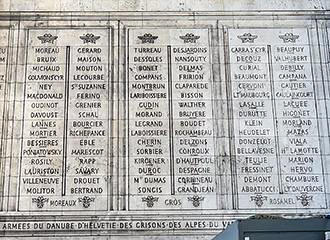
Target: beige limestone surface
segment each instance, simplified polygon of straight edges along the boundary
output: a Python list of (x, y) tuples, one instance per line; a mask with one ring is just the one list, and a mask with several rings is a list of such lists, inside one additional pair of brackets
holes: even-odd
[(235, 220), (258, 215), (272, 215), (290, 218), (328, 215), (330, 200), (330, 50), (330, 3), (326, 0), (268, 0), (237, 0), (132, 1), (126, 0), (64, 1), (0, 0), (0, 237), (8, 239), (82, 239), (174, 239), (211, 239)]

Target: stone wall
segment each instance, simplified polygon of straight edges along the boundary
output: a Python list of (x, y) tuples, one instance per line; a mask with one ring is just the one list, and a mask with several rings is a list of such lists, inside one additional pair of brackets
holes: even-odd
[[(258, 214), (298, 216), (326, 215), (329, 211), (329, 176), (330, 162), (329, 121), (330, 77), (329, 60), (329, 15), (327, 11), (293, 11), (289, 11), (176, 12), (3, 12), (1, 16), (0, 79), (1, 148), (0, 183), (0, 234), (9, 238), (32, 236), (43, 238), (55, 236), (60, 238), (70, 236), (80, 239), (92, 236), (133, 238), (161, 237), (208, 239), (223, 229), (234, 220)], [(151, 2), (130, 6), (131, 2), (124, 9), (152, 10), (155, 5)], [(216, 2), (218, 9), (237, 9), (234, 5)], [(325, 7), (325, 3), (310, 2), (303, 5), (321, 9)], [(43, 10), (43, 6), (30, 4), (26, 10)], [(18, 0), (10, 4), (11, 9), (19, 10)], [(92, 10), (100, 10), (101, 4), (94, 3)], [(63, 4), (52, 8), (58, 10), (67, 9)], [(186, 11), (191, 3), (186, 1), (183, 6)]]

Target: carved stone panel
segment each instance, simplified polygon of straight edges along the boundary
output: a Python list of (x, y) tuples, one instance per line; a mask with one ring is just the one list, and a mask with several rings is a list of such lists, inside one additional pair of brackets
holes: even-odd
[(24, 94), (24, 110), (23, 114), (24, 124), (22, 131), (22, 140), (19, 194), (19, 210), (25, 211), (38, 210), (94, 210), (107, 210), (108, 195), (109, 167), (109, 135), (110, 131), (108, 122), (111, 99), (110, 90), (111, 86), (110, 77), (110, 29), (29, 29), (26, 59), (26, 70)]
[(251, 29), (229, 30), (229, 43), (233, 109), (235, 148), (237, 175), (237, 184), (240, 208), (325, 208), (325, 192), (319, 136), (319, 127), (317, 119), (316, 93), (311, 61), (310, 48), (307, 29)]
[(129, 41), (128, 52), (128, 67), (129, 77), (128, 84), (129, 134), (129, 177), (130, 209), (216, 209), (216, 198), (213, 119), (212, 100), (211, 56), (208, 29), (168, 29), (140, 28), (138, 29), (129, 29), (128, 34)]

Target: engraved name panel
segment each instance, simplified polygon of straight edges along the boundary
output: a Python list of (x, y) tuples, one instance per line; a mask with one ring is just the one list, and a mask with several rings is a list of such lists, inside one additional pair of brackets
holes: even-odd
[(315, 90), (312, 69), (308, 33), (306, 29), (230, 29), (229, 34), (229, 44), (232, 90), (235, 148), (237, 175), (237, 189), (240, 208), (325, 208), (325, 197), (317, 115)]
[(216, 208), (216, 199), (213, 127), (211, 65), (210, 52), (209, 29), (155, 29), (151, 28), (139, 29), (129, 29), (128, 70), (129, 138), (129, 177), (130, 209), (211, 209)]
[(24, 98), (24, 119), (21, 160), (19, 210), (26, 210), (103, 210), (107, 209), (109, 154), (109, 127), (108, 120), (110, 98), (109, 93), (109, 66), (110, 60), (109, 29), (29, 29)]

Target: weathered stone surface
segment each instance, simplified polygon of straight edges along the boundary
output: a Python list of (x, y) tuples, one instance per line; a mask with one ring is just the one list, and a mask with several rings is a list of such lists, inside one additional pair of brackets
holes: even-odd
[(324, 0), (315, 0), (311, 1), (307, 0), (296, 1), (290, 0), (283, 0), (279, 1), (273, 0), (267, 1), (259, 0), (243, 1), (217, 0), (178, 0), (163, 1), (149, 0), (115, 0), (107, 1), (103, 0), (85, 1), (62, 0), (58, 1), (16, 0), (9, 0), (7, 1), (1, 1), (2, 9), (6, 11), (87, 11), (231, 11), (254, 10), (326, 10), (328, 6), (328, 1)]
[[(59, 1), (2, 1), (0, 8), (19, 12), (1, 12), (0, 29), (0, 235), (12, 240), (29, 235), (42, 239), (53, 237), (60, 239), (188, 239), (210, 239), (234, 220), (258, 214), (285, 215), (292, 217), (303, 215), (323, 215), (329, 212), (329, 148), (330, 75), (329, 62), (329, 26), (326, 2), (318, 1), (236, 1), (181, 1), (166, 2), (146, 1), (101, 1), (83, 2)], [(88, 10), (93, 12), (64, 12)]]

